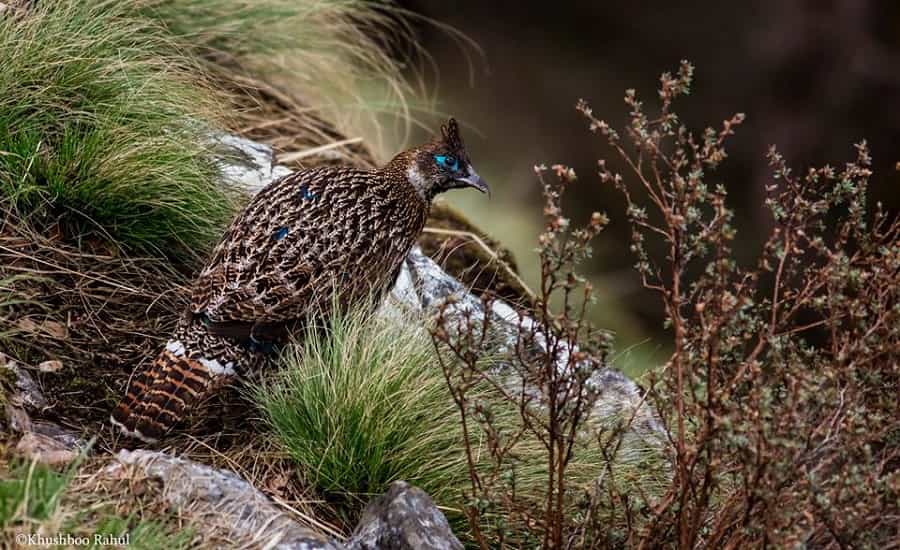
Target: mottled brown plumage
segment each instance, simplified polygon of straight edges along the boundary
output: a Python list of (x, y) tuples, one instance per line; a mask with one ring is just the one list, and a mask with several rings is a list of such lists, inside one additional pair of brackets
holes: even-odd
[(347, 308), (368, 299), (378, 299), (393, 285), (403, 260), (424, 228), (432, 198), (442, 191), (466, 186), (488, 191), (472, 167), (453, 118), (442, 129), (442, 136), (423, 146), (400, 153), (383, 168), (372, 172), (351, 167), (325, 167), (295, 172), (265, 187), (231, 224), (192, 288), (190, 306), (172, 339), (155, 361), (134, 377), (123, 400), (113, 412), (112, 420), (123, 432), (147, 441), (157, 440), (233, 376), (261, 367), (269, 352), (314, 316), (327, 316), (335, 304)]

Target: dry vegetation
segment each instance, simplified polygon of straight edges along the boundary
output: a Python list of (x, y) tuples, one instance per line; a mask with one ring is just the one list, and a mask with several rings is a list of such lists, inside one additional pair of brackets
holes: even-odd
[[(547, 228), (542, 236), (543, 299), (538, 301), (541, 329), (548, 343), (537, 356), (517, 354), (519, 368), (531, 378), (536, 391), (510, 391), (506, 399), (521, 404), (521, 428), (501, 432), (478, 401), (465, 400), (465, 390), (478, 380), (497, 384), (494, 374), (471, 360), (486, 329), (478, 323), (439, 323), (435, 336), (453, 348), (462, 365), (446, 371), (464, 426), (485, 432), (498, 476), (486, 477), (473, 467), (468, 516), (481, 548), (504, 536), (512, 547), (533, 540), (548, 548), (725, 548), (748, 547), (896, 548), (900, 535), (900, 421), (896, 400), (900, 384), (900, 222), (865, 204), (871, 163), (865, 142), (856, 146), (857, 157), (840, 169), (827, 166), (793, 174), (773, 147), (768, 156), (774, 175), (765, 192), (773, 226), (754, 266), (737, 265), (732, 248), (736, 234), (724, 187), (713, 182), (713, 170), (728, 157), (724, 145), (744, 118), (740, 114), (697, 136), (686, 128), (672, 109), (673, 100), (689, 93), (694, 69), (685, 61), (676, 75), (662, 75), (659, 110), (650, 115), (633, 89), (624, 95), (631, 121), (620, 133), (595, 115), (583, 100), (577, 108), (627, 168), (623, 176), (599, 161), (600, 183), (618, 188), (626, 200), (636, 271), (646, 289), (658, 295), (666, 312), (674, 350), (666, 364), (645, 376), (646, 400), (660, 415), (672, 476), (655, 489), (633, 476), (621, 476), (621, 461), (609, 460), (607, 472), (578, 500), (585, 487), (564, 485), (574, 433), (589, 425), (591, 393), (586, 381), (604, 365), (602, 348), (586, 345), (576, 358), (557, 343), (585, 342), (582, 310), (568, 304), (581, 279), (571, 274), (571, 261), (584, 256), (602, 218), (596, 215), (588, 227), (568, 232), (555, 188), (545, 186)], [(521, 433), (541, 433), (549, 469), (545, 502), (536, 502), (515, 492), (515, 447)], [(604, 456), (615, 459), (625, 432), (615, 429), (597, 442)], [(555, 315), (541, 308), (555, 288), (565, 293), (564, 307)], [(555, 167), (564, 185), (575, 177), (569, 169)], [(520, 341), (535, 339), (534, 327), (522, 327)], [(581, 512), (562, 512), (567, 502), (581, 502)], [(501, 521), (485, 522), (495, 510), (503, 510)]]
[[(774, 177), (765, 190), (773, 227), (755, 266), (739, 266), (731, 257), (735, 231), (724, 188), (709, 181), (709, 174), (726, 158), (725, 143), (744, 116), (738, 115), (697, 137), (687, 131), (671, 109), (673, 100), (689, 92), (693, 69), (686, 61), (676, 75), (662, 75), (659, 113), (648, 115), (632, 89), (625, 94), (632, 120), (621, 136), (593, 115), (585, 103), (578, 105), (592, 126), (626, 162), (637, 185), (627, 186), (623, 177), (600, 164), (600, 180), (618, 187), (626, 197), (639, 273), (646, 288), (660, 295), (673, 335), (674, 353), (663, 369), (648, 377), (649, 401), (662, 415), (673, 450), (674, 479), (664, 495), (649, 503), (624, 499), (626, 513), (637, 519), (646, 503), (652, 511), (629, 536), (629, 543), (647, 546), (676, 543), (682, 547), (790, 546), (805, 545), (827, 548), (888, 547), (897, 543), (900, 523), (900, 420), (895, 403), (900, 384), (900, 220), (887, 218), (878, 207), (868, 210), (866, 200), (871, 161), (865, 142), (856, 146), (856, 158), (840, 169), (828, 166), (792, 173), (773, 146), (768, 156)], [(668, 250), (661, 259), (648, 253), (647, 242), (660, 240)]]

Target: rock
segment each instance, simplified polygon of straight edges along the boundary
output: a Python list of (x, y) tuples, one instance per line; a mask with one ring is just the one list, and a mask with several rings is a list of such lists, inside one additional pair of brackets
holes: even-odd
[(26, 432), (21, 438), (15, 448), (15, 453), (29, 460), (52, 466), (66, 465), (77, 459), (79, 455), (77, 448), (68, 446), (60, 440), (50, 436), (34, 432)]
[(60, 371), (63, 367), (63, 363), (58, 360), (48, 360), (43, 362), (38, 365), (38, 369), (42, 372), (50, 373)]
[(24, 367), (8, 356), (0, 352), (0, 370), (13, 378), (12, 387), (5, 397), (4, 409), (7, 424), (12, 431), (23, 434), (15, 448), (16, 453), (28, 459), (51, 465), (69, 464), (84, 452), (87, 446), (80, 438), (73, 433), (51, 422), (41, 421), (33, 421), (29, 413), (40, 413), (50, 405), (34, 379)]
[(168, 505), (191, 519), (193, 525), (243, 542), (245, 546), (286, 550), (338, 550), (343, 547), (338, 543), (299, 523), (279, 510), (265, 495), (235, 473), (225, 470), (220, 470), (161, 452), (142, 450), (122, 450), (116, 456), (117, 462), (105, 468), (100, 475), (114, 479), (148, 479), (158, 482), (161, 486), (159, 497)]
[(225, 179), (230, 185), (252, 195), (269, 183), (291, 172), (289, 168), (275, 164), (273, 149), (267, 145), (259, 143), (236, 136), (223, 134), (216, 138), (217, 143), (222, 146), (228, 151), (220, 164), (220, 168)]
[[(388, 300), (380, 310), (385, 314), (395, 314), (390, 311), (398, 307), (413, 312), (415, 317), (431, 317), (437, 315), (442, 304), (453, 298), (446, 314), (450, 318), (461, 318), (468, 313), (477, 321), (483, 319), (485, 314), (492, 316), (490, 340), (498, 352), (515, 348), (520, 330), (528, 330), (536, 324), (535, 320), (519, 312), (502, 300), (493, 301), (489, 312), (484, 312), (484, 302), (473, 294), (458, 281), (445, 272), (416, 246), (409, 254)], [(636, 384), (621, 373), (613, 369), (603, 369), (594, 373), (591, 381), (600, 393), (594, 409), (594, 420), (599, 422), (612, 418), (633, 418), (627, 439), (639, 447), (657, 446), (663, 443), (664, 432), (654, 412), (646, 405)], [(506, 379), (506, 385), (513, 391), (520, 391), (522, 378), (513, 365), (500, 362), (493, 373)], [(560, 357), (561, 367), (565, 363), (568, 354), (575, 350), (564, 350)]]
[(234, 472), (215, 468), (158, 451), (138, 450), (122, 450), (116, 456), (114, 462), (99, 472), (100, 477), (117, 483), (128, 480), (133, 487), (153, 487), (159, 499), (188, 520), (193, 527), (205, 530), (219, 538), (223, 536), (241, 543), (243, 547), (266, 548), (285, 550), (462, 550), (463, 546), (453, 534), (446, 519), (425, 492), (404, 482), (393, 482), (387, 493), (372, 500), (365, 510), (350, 540), (345, 544), (321, 534), (311, 526), (302, 524), (281, 511), (262, 493)]
[(31, 421), (30, 432), (35, 434), (55, 440), (60, 447), (77, 452), (84, 452), (87, 448), (87, 444), (77, 435), (73, 432), (62, 427), (52, 422), (41, 420)]
[(429, 496), (424, 492), (401, 481), (393, 483), (386, 494), (376, 498), (367, 506), (347, 546), (347, 550), (417, 550), (421, 549), (442, 550), (462, 550), (463, 546), (453, 534), (445, 517), (436, 507)]
[(8, 425), (12, 432), (21, 433), (25, 433), (31, 431), (31, 419), (27, 412), (21, 407), (17, 406), (10, 402), (6, 402), (4, 408), (5, 418)]
[(4, 371), (10, 374), (14, 379), (12, 395), (9, 398), (9, 402), (17, 406), (23, 407), (28, 412), (34, 413), (42, 411), (48, 407), (49, 403), (44, 396), (35, 380), (22, 365), (4, 353), (0, 352), (0, 371)]

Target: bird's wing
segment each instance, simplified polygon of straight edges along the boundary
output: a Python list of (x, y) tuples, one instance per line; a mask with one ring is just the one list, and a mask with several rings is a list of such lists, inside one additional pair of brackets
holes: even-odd
[(348, 168), (324, 167), (294, 173), (274, 182), (258, 193), (229, 228), (193, 287), (190, 310), (195, 315), (202, 315), (208, 323), (224, 331), (223, 336), (240, 336), (246, 326), (263, 324), (276, 325), (297, 319), (319, 299), (326, 286), (341, 279), (342, 269), (353, 262), (354, 252), (366, 252), (354, 248), (360, 232), (360, 212), (366, 212), (366, 189), (373, 177), (373, 173)]

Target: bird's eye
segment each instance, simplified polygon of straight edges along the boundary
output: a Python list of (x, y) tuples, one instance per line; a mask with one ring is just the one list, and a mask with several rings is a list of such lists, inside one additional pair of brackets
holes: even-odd
[(458, 170), (458, 160), (455, 156), (449, 155), (436, 155), (435, 159), (438, 163), (451, 170), (456, 171)]

